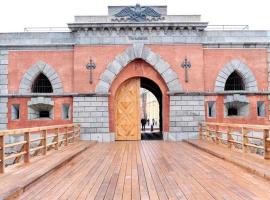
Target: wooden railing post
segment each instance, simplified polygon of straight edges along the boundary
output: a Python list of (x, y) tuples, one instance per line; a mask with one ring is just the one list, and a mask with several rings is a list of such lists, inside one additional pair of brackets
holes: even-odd
[(205, 126), (206, 130), (205, 131), (206, 135), (205, 133), (206, 137), (206, 140), (210, 141), (209, 140), (210, 136), (210, 132), (209, 129), (210, 129), (208, 125)]
[(68, 127), (65, 127), (65, 137), (66, 135), (65, 142), (65, 146), (69, 145), (68, 144)]
[(43, 130), (43, 135), (42, 133), (43, 137), (43, 147), (44, 145), (43, 155), (46, 155), (47, 153), (47, 129), (45, 130)]
[(219, 131), (218, 133), (219, 129), (219, 127), (217, 124), (215, 127), (215, 134), (216, 144), (219, 144)]
[(5, 139), (4, 135), (0, 135), (0, 173), (4, 173), (5, 171)]
[(25, 163), (29, 163), (30, 161), (30, 132), (25, 132), (24, 135), (24, 141), (26, 141), (26, 143), (24, 145), (24, 151), (27, 153), (25, 154), (24, 155), (24, 161)]
[(74, 144), (75, 140), (76, 130), (76, 126), (74, 124), (72, 128), (73, 129), (72, 136), (72, 141)]
[(56, 134), (55, 140), (56, 144), (55, 145), (55, 150), (58, 150), (59, 148), (59, 128), (56, 128), (55, 131), (55, 136)]
[(78, 140), (80, 140), (81, 128), (82, 127), (78, 124), (77, 126), (78, 130), (77, 128), (78, 134)]
[(269, 129), (264, 129), (263, 138), (264, 155), (264, 159), (270, 159), (270, 152), (269, 150), (270, 146), (269, 135), (270, 137), (269, 133)]
[(227, 138), (228, 148), (231, 148), (232, 144), (231, 145), (232, 138), (231, 131), (231, 127), (227, 127)]
[(202, 123), (199, 123), (199, 140), (202, 140)]
[(242, 133), (242, 150), (245, 154), (247, 152), (248, 146), (245, 144), (248, 144), (247, 129), (248, 128), (242, 127), (241, 131)]

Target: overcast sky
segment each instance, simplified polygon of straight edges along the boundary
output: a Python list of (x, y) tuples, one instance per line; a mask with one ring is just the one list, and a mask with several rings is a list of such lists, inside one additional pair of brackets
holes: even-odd
[(168, 14), (202, 14), (202, 21), (207, 21), (211, 24), (244, 25), (249, 25), (249, 29), (264, 30), (270, 30), (270, 0), (0, 0), (0, 32), (15, 32), (22, 31), (26, 27), (65, 27), (67, 22), (73, 22), (74, 15), (107, 15), (107, 5), (134, 5), (139, 2), (142, 5), (168, 5)]

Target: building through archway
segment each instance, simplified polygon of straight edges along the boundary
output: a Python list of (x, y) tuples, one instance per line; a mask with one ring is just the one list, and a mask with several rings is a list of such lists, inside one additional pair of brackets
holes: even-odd
[(162, 121), (162, 93), (158, 85), (150, 79), (142, 77), (141, 79), (140, 77), (141, 85), (141, 119), (145, 119), (146, 120), (145, 129), (142, 128), (141, 132), (142, 136), (141, 138), (147, 140), (152, 140), (161, 139), (163, 138), (162, 129), (163, 126)]

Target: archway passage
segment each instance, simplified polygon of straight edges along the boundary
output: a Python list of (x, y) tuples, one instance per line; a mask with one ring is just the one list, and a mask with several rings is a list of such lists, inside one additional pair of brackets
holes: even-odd
[[(141, 111), (142, 113), (141, 118), (146, 120), (146, 128), (141, 130), (141, 139), (144, 140), (159, 140), (163, 139), (163, 135), (162, 133), (163, 127), (162, 123), (163, 119), (162, 114), (162, 93), (159, 87), (156, 83), (149, 79), (141, 76), (140, 80), (140, 84), (141, 88), (146, 89), (146, 93), (144, 93), (148, 95), (142, 96), (141, 94), (141, 99), (143, 105), (142, 104)], [(151, 98), (152, 94), (155, 98)], [(150, 100), (146, 99), (150, 96)], [(154, 114), (151, 113), (154, 112)], [(157, 113), (155, 112), (158, 111)]]
[[(120, 72), (111, 85), (110, 89), (109, 104), (109, 128), (110, 132), (115, 134), (115, 137), (117, 141), (116, 124), (116, 108), (117, 110), (116, 101), (116, 97), (119, 90), (125, 82), (134, 78), (138, 78), (146, 81), (142, 81), (139, 85), (139, 89), (142, 88), (148, 89), (159, 99), (161, 109), (160, 110), (161, 114), (160, 121), (161, 130), (166, 134), (169, 130), (169, 102), (170, 104), (168, 92), (169, 90), (165, 82), (160, 74), (148, 63), (140, 59), (136, 59), (130, 63)], [(138, 123), (140, 129), (140, 120), (139, 118)], [(152, 82), (149, 84), (149, 80)], [(140, 114), (139, 117), (140, 119)]]
[[(115, 126), (116, 140), (129, 140), (152, 139), (162, 139), (162, 93), (160, 89), (156, 83), (147, 78), (141, 77), (136, 77), (127, 80), (121, 84), (121, 86), (117, 89), (114, 102), (115, 102)], [(148, 90), (155, 96), (158, 101), (159, 107), (159, 111), (158, 122), (155, 121), (158, 119), (149, 119), (149, 124), (151, 125), (151, 129), (146, 135), (145, 131), (143, 137), (142, 137), (140, 128), (143, 123), (142, 120), (146, 120), (146, 116), (142, 116), (142, 110), (141, 101), (140, 96), (141, 98), (140, 88), (144, 88)], [(157, 124), (159, 124), (159, 132), (154, 132), (153, 127)]]

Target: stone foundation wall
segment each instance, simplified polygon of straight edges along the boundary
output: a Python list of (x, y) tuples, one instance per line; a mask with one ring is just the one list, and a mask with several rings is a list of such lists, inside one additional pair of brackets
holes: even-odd
[(7, 106), (8, 98), (4, 97), (0, 97), (0, 130), (4, 130), (7, 129), (8, 117), (7, 119), (8, 108)]
[[(8, 93), (8, 86), (7, 88), (8, 82), (8, 51), (6, 50), (0, 50), (0, 95), (4, 95)], [(8, 124), (7, 115), (8, 110), (7, 106), (8, 98), (0, 96), (0, 130), (7, 129), (7, 122)]]
[(177, 96), (171, 96), (170, 99), (170, 126), (169, 133), (165, 134), (164, 135), (164, 139), (167, 140), (177, 141), (190, 138), (197, 138), (198, 136), (198, 123), (204, 121), (205, 119), (204, 96), (194, 96), (181, 95)]
[(81, 125), (81, 139), (84, 140), (92, 140), (96, 141), (105, 142), (114, 141), (114, 134), (110, 133), (109, 130), (109, 118), (108, 101), (108, 97), (74, 97), (73, 100), (73, 119), (74, 123), (80, 123)]

